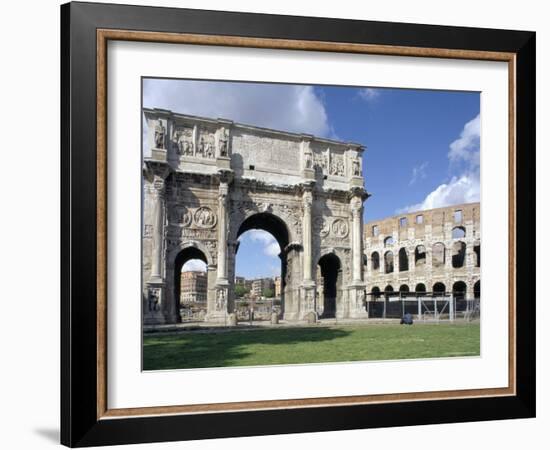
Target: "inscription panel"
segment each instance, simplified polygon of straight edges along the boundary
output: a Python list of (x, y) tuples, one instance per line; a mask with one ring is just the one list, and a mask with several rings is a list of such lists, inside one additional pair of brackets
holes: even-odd
[(300, 169), (300, 143), (288, 140), (279, 139), (272, 137), (245, 135), (247, 134), (239, 134), (233, 136), (233, 155), (239, 155), (240, 157), (238, 164), (242, 163), (242, 167), (248, 169), (251, 164), (257, 169), (271, 169), (276, 168), (282, 171), (288, 171), (298, 173)]

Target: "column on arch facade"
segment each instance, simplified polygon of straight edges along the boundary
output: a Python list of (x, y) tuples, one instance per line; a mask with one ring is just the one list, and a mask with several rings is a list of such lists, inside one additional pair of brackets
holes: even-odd
[(217, 272), (217, 284), (227, 284), (228, 280), (227, 275), (227, 237), (228, 233), (227, 220), (227, 208), (229, 188), (227, 180), (225, 180), (220, 182), (218, 194), (218, 246), (217, 265), (218, 263)]
[(353, 271), (352, 269), (353, 284), (359, 283), (363, 281), (362, 272), (362, 258), (363, 252), (362, 248), (361, 217), (363, 208), (362, 205), (362, 199), (356, 195), (351, 198), (350, 204), (352, 217), (352, 263)]
[(146, 204), (147, 205), (144, 218), (147, 228), (143, 231), (151, 237), (150, 255), (150, 272), (145, 284), (143, 311), (143, 324), (148, 325), (171, 323), (177, 321), (177, 312), (167, 297), (164, 275), (164, 244), (165, 206), (165, 179), (168, 174), (167, 168), (155, 162), (149, 162), (146, 169), (148, 181), (145, 186)]
[(150, 281), (157, 282), (162, 281), (162, 256), (164, 229), (164, 217), (165, 187), (164, 178), (159, 175), (155, 175), (153, 180), (152, 187), (153, 213), (153, 218), (152, 249), (151, 270)]
[(312, 185), (307, 183), (302, 196), (302, 207), (303, 211), (302, 224), (303, 252), (303, 266), (302, 271), (303, 275), (301, 289), (301, 301), (300, 312), (302, 320), (314, 321), (317, 319), (316, 306), (316, 283), (312, 276), (312, 265), (313, 261), (312, 252), (312, 208), (313, 198)]
[(350, 199), (351, 221), (351, 237), (352, 243), (351, 256), (352, 278), (348, 291), (349, 295), (349, 317), (354, 318), (364, 318), (368, 317), (365, 307), (366, 295), (366, 286), (363, 280), (362, 266), (363, 261), (362, 228), (363, 198), (363, 192), (353, 192)]
[(303, 280), (304, 284), (313, 284), (312, 273), (312, 206), (313, 196), (311, 188), (308, 187), (304, 192), (302, 197), (303, 207), (303, 219), (302, 224), (303, 230)]
[(231, 284), (228, 278), (229, 246), (228, 240), (229, 228), (229, 213), (228, 209), (230, 185), (232, 179), (230, 170), (218, 169), (218, 176), (219, 181), (218, 192), (217, 225), (217, 257), (216, 280), (212, 295), (209, 299), (206, 317), (207, 321), (219, 322), (228, 320), (228, 316), (232, 311), (233, 299), (230, 294), (229, 289)]

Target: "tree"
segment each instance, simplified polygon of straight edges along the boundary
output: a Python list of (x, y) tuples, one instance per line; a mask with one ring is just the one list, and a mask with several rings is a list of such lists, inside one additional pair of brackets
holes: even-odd
[(262, 295), (266, 298), (273, 298), (274, 296), (274, 290), (270, 288), (265, 288), (264, 290), (263, 288)]
[(249, 293), (250, 290), (245, 287), (245, 286), (241, 284), (236, 284), (234, 289), (236, 297), (238, 298), (242, 298), (245, 294)]

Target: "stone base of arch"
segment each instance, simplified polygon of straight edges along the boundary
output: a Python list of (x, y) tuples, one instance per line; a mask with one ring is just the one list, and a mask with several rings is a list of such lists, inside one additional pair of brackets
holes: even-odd
[(228, 320), (229, 312), (234, 310), (230, 299), (230, 283), (226, 280), (218, 280), (213, 290), (209, 290), (207, 310), (207, 313), (205, 317), (205, 321), (210, 322), (226, 323)]
[(301, 309), (300, 319), (303, 320), (308, 321), (308, 317), (312, 312), (317, 318), (316, 297), (316, 286), (315, 282), (311, 281), (303, 284), (300, 289), (301, 293), (300, 297), (301, 303)]
[(146, 288), (143, 297), (143, 324), (147, 326), (150, 325), (160, 325), (172, 323), (177, 323), (177, 317), (172, 317), (163, 310), (163, 305), (166, 298), (166, 288), (164, 282), (160, 281), (151, 281), (146, 284)]

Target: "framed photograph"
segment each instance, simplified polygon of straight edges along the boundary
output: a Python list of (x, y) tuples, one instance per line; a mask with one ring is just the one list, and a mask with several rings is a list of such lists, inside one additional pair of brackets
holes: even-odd
[(535, 417), (535, 273), (530, 253), (535, 227), (535, 33), (531, 32), (71, 2), (61, 7), (62, 100), (62, 248), (62, 354), (61, 442), (73, 447)]

